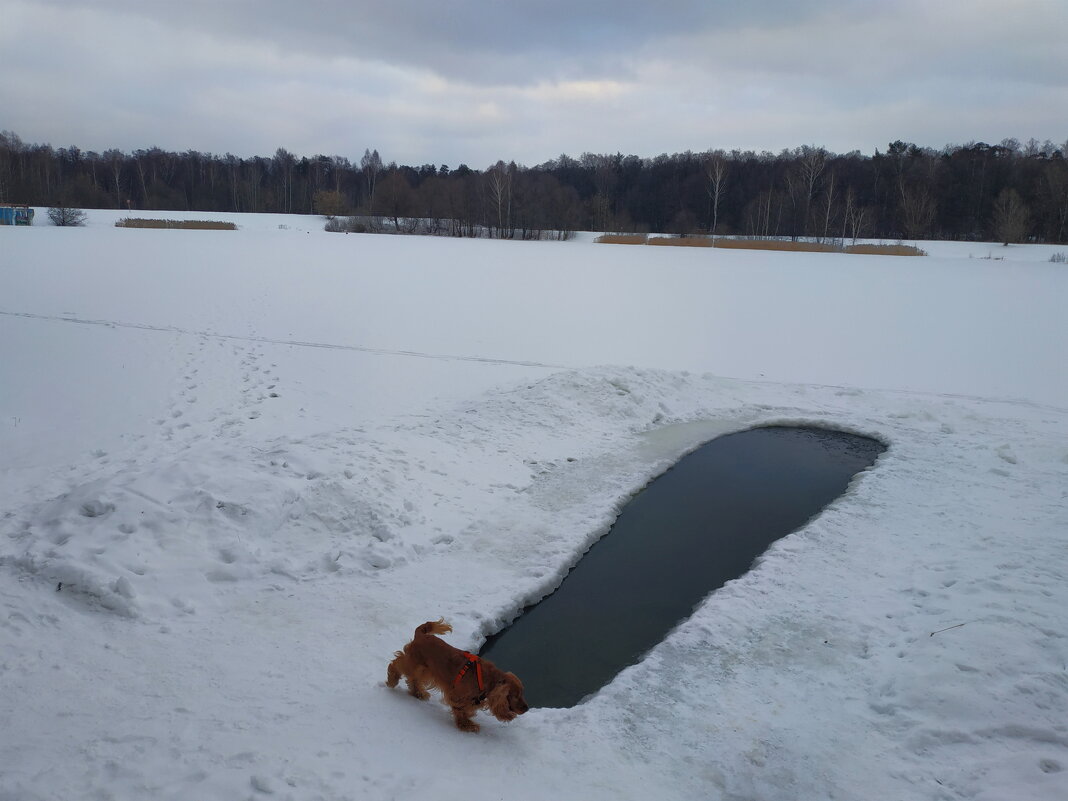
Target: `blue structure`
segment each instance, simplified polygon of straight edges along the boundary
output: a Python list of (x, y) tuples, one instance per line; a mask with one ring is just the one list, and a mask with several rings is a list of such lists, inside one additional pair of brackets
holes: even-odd
[(5, 204), (0, 204), (0, 225), (32, 225), (32, 221), (34, 216), (34, 210), (28, 206), (24, 206)]

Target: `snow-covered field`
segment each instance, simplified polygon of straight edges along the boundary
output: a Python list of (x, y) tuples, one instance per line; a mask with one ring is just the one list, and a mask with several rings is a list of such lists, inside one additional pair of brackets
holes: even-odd
[[(316, 217), (213, 215), (239, 223), (238, 232), (115, 230), (118, 212), (91, 212), (87, 229), (49, 227), (41, 210), (36, 227), (0, 229), (0, 798), (15, 799), (761, 799), (1066, 799), (1068, 791), (1068, 268), (1047, 261), (1054, 248), (923, 242), (928, 259), (592, 245), (588, 236), (557, 244), (326, 234)], [(444, 615), (455, 627), (451, 642), (470, 649), (555, 585), (634, 491), (704, 439), (755, 425), (779, 421), (826, 424), (883, 438), (890, 450), (819, 518), (774, 546), (752, 571), (709, 598), (641, 663), (573, 710), (537, 709), (506, 725), (480, 714), (481, 735), (456, 732), (447, 709), (384, 688), (385, 665), (418, 623)]]

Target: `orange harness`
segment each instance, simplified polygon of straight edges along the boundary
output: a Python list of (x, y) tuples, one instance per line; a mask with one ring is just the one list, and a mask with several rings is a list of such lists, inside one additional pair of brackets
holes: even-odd
[(461, 669), (453, 682), (454, 687), (458, 685), (471, 667), (475, 667), (477, 682), (480, 693), (476, 700), (480, 703), (485, 697), (482, 669), (480, 657), (474, 654), (463, 652), (467, 660)]

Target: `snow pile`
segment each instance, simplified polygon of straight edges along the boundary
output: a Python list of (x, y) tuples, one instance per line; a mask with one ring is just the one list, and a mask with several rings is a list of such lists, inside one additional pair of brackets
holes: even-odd
[[(89, 230), (0, 229), (0, 682), (0, 798), (515, 798), (883, 798), (1062, 799), (1068, 789), (1068, 563), (1068, 417), (1063, 364), (1065, 277), (1021, 247), (1016, 261), (978, 263), (962, 252), (918, 259), (620, 248), (585, 243), (430, 242), (394, 237), (342, 237), (250, 215), (236, 232), (115, 231), (96, 213)], [(773, 422), (835, 426), (882, 439), (890, 449), (819, 517), (773, 546), (750, 572), (711, 596), (640, 663), (573, 710), (536, 709), (507, 725), (480, 716), (480, 736), (456, 733), (447, 710), (383, 688), (386, 663), (420, 622), (443, 615), (456, 627), (451, 642), (471, 649), (553, 588), (636, 490), (690, 449), (719, 434)]]

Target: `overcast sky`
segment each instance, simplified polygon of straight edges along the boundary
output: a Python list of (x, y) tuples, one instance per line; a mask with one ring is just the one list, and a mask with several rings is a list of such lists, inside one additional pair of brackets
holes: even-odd
[(708, 148), (773, 150), (813, 143), (838, 152), (871, 152), (898, 138), (934, 148), (971, 141), (1068, 139), (1068, 0), (432, 0), (90, 0), (0, 0), (0, 126), (27, 141), (94, 150), (148, 148), (271, 156), (279, 146), (299, 155), (336, 154), (358, 159), (366, 148), (377, 148), (386, 162), (487, 166), (501, 158), (533, 166), (562, 154), (618, 152), (643, 156)]

